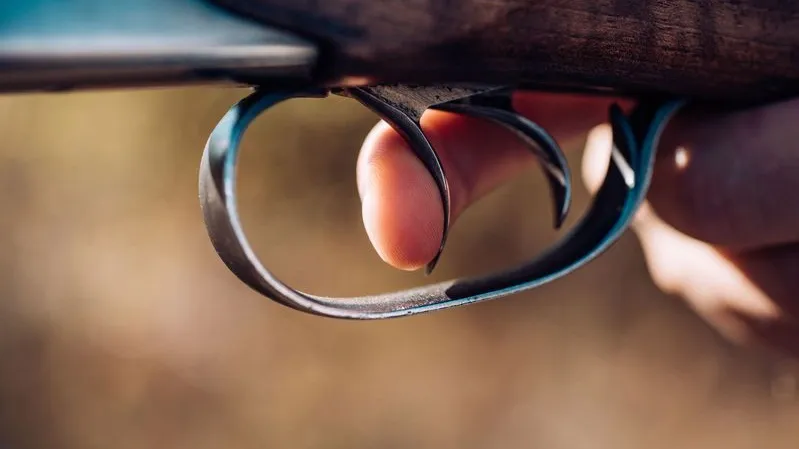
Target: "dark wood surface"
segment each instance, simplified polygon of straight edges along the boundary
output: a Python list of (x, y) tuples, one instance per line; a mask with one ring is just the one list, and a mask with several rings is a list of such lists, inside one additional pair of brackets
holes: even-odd
[(799, 2), (788, 0), (303, 0), (213, 0), (222, 5), (271, 25), (282, 27), (315, 39), (324, 48), (325, 62), (320, 76), (337, 83), (392, 82), (423, 83), (448, 82), (526, 82), (568, 86), (586, 86), (632, 92), (647, 91), (682, 94), (711, 99), (762, 100), (799, 95)]

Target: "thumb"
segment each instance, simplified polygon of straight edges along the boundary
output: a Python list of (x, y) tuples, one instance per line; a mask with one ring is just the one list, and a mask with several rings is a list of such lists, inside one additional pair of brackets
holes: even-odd
[[(640, 242), (649, 272), (655, 285), (666, 293), (679, 295), (687, 300), (688, 305), (729, 339), (741, 343), (751, 340), (750, 332), (740, 316), (751, 316), (770, 319), (779, 314), (773, 302), (722, 253), (713, 246), (682, 233), (661, 219), (654, 211), (649, 202), (644, 202), (635, 215), (631, 228)], [(602, 125), (595, 128), (589, 133), (583, 158), (582, 173), (586, 186), (592, 194), (597, 192), (607, 172), (613, 143), (610, 125)]]

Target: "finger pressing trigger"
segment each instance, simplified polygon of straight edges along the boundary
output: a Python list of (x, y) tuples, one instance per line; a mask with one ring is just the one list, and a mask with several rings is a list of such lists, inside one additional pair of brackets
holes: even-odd
[[(438, 250), (443, 232), (443, 212), (441, 199), (433, 178), (402, 137), (382, 121), (371, 132), (365, 141), (357, 163), (358, 187), (361, 196), (363, 220), (368, 235), (379, 256), (392, 266), (407, 270), (414, 270), (422, 267), (432, 259)], [(423, 118), (423, 128), (440, 159), (450, 188), (451, 218), (453, 223), (468, 205), (531, 163), (534, 158), (521, 143), (501, 127), (488, 122), (438, 111), (428, 111)]]
[(363, 220), (369, 238), (381, 258), (388, 263), (400, 269), (411, 270), (417, 269), (434, 257), (437, 248), (429, 243), (441, 238), (443, 230), (443, 213), (438, 191), (434, 182), (424, 166), (407, 147), (402, 138), (382, 122), (368, 136), (358, 162), (358, 186), (361, 197)]

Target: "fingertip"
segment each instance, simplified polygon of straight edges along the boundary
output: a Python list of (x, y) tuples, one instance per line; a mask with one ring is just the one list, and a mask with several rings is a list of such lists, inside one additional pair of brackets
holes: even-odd
[(612, 131), (609, 125), (604, 124), (595, 127), (590, 131), (587, 137), (584, 154), (582, 161), (582, 176), (587, 189), (594, 195), (599, 189), (606, 175), (609, 166), (612, 149), (613, 141)]
[(356, 164), (356, 179), (358, 192), (362, 202), (365, 196), (369, 182), (368, 178), (371, 174), (369, 165), (375, 157), (375, 152), (389, 144), (388, 140), (396, 138), (396, 133), (386, 122), (381, 120), (372, 128), (365, 138), (358, 156)]
[(378, 255), (387, 263), (396, 268), (409, 271), (421, 268), (433, 259), (438, 249), (443, 231), (443, 214), (439, 192), (432, 178), (401, 137), (384, 123), (376, 126), (367, 138), (358, 161), (358, 185), (362, 203), (362, 217), (367, 234)]

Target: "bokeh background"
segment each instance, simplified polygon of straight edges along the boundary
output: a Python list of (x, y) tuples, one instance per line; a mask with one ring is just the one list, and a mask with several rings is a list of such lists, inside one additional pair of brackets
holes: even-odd
[[(798, 363), (776, 355), (737, 348), (723, 341), (680, 302), (657, 291), (648, 277), (638, 243), (630, 234), (597, 261), (568, 277), (527, 294), (418, 317), (376, 322), (337, 321), (297, 313), (264, 299), (241, 285), (217, 258), (205, 234), (197, 197), (197, 169), (207, 134), (230, 105), (247, 93), (243, 90), (200, 88), (0, 97), (0, 413), (0, 448), (129, 449), (289, 448), (294, 449), (443, 448), (798, 448), (799, 402), (796, 396)], [(376, 117), (352, 101), (335, 98), (289, 102), (259, 118), (245, 140), (240, 183), (245, 226), (264, 263), (293, 286), (317, 293), (354, 294), (418, 285), (429, 280), (419, 273), (398, 272), (384, 265), (371, 249), (361, 223), (354, 173), (357, 149)], [(481, 273), (527, 259), (553, 241), (547, 193), (540, 173), (535, 170), (482, 201), (458, 223), (434, 280)], [(583, 187), (578, 184), (572, 225), (589, 201)], [(568, 143), (571, 165), (579, 172), (580, 141)]]

